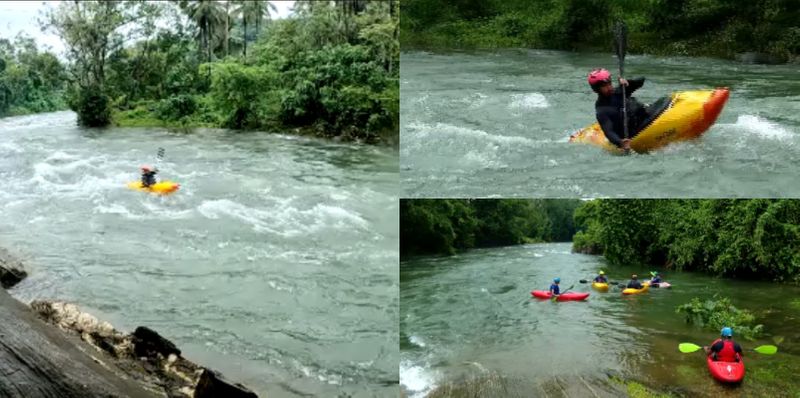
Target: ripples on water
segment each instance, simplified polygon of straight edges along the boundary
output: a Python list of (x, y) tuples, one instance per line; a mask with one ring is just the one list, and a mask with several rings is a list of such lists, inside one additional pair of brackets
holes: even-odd
[[(74, 114), (67, 112), (0, 120), (0, 178), (6, 185), (0, 192), (0, 243), (23, 256), (32, 269), (30, 278), (12, 291), (19, 299), (55, 298), (73, 301), (126, 331), (147, 324), (177, 343), (188, 357), (217, 369), (261, 393), (275, 396), (304, 395), (329, 396), (343, 392), (359, 396), (396, 395), (397, 367), (397, 238), (397, 155), (388, 150), (285, 135), (201, 130), (187, 136), (156, 129), (129, 129), (83, 130), (76, 127)], [(138, 165), (155, 162), (156, 148), (164, 147), (167, 154), (159, 166), (162, 178), (181, 182), (181, 190), (172, 196), (158, 197), (126, 189), (125, 182), (137, 179)]]
[(617, 59), (607, 55), (566, 53), (550, 51), (504, 51), (448, 54), (410, 53), (402, 54), (401, 99), (401, 179), (405, 195), (413, 197), (601, 197), (795, 197), (800, 195), (800, 187), (792, 182), (800, 170), (796, 160), (800, 157), (800, 74), (795, 66), (760, 66), (708, 59), (633, 56), (625, 66), (631, 76), (645, 75), (649, 81), (635, 94), (646, 103), (674, 91), (730, 86), (732, 95), (716, 124), (697, 142), (677, 144), (647, 156), (613, 157), (594, 147), (567, 143), (570, 134), (594, 122), (594, 96), (585, 84), (585, 72), (598, 65), (613, 69)]

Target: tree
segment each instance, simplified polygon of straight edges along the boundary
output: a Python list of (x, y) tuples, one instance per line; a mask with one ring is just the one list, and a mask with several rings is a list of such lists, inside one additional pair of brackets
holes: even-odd
[[(126, 40), (134, 39), (142, 33), (139, 29), (123, 29), (135, 22), (146, 22), (159, 16), (160, 8), (158, 4), (139, 1), (79, 2), (62, 2), (57, 8), (47, 11), (41, 24), (44, 30), (53, 30), (66, 44), (67, 56), (71, 63), (73, 80), (79, 87), (80, 92), (77, 98), (73, 98), (73, 108), (78, 110), (78, 120), (82, 125), (101, 126), (109, 123), (109, 110), (105, 108), (96, 108), (96, 106), (107, 106), (108, 102), (105, 91), (106, 67), (109, 56), (122, 48)], [(81, 112), (96, 112), (95, 116)]]
[(248, 43), (247, 29), (248, 21), (256, 23), (256, 36), (260, 35), (260, 29), (261, 21), (266, 18), (270, 19), (270, 10), (277, 13), (277, 9), (275, 5), (268, 1), (256, 0), (237, 0), (238, 6), (234, 11), (235, 15), (242, 17), (243, 29), (243, 43), (244, 47), (243, 56), (247, 58), (247, 41)]
[(215, 0), (195, 0), (187, 3), (185, 9), (187, 16), (195, 23), (198, 28), (198, 36), (201, 48), (206, 56), (206, 62), (211, 62), (211, 39), (220, 29), (223, 22), (227, 17), (222, 5)]

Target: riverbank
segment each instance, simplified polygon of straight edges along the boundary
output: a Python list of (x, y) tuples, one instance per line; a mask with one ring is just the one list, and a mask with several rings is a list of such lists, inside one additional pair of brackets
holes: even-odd
[(328, 139), (334, 142), (342, 142), (361, 143), (379, 146), (394, 147), (399, 147), (399, 137), (397, 128), (383, 129), (371, 134), (359, 134), (355, 127), (339, 134), (332, 134), (319, 126), (287, 126), (275, 121), (268, 121), (263, 125), (253, 129), (238, 129), (226, 127), (215, 116), (201, 115), (195, 115), (177, 120), (163, 119), (158, 117), (157, 113), (148, 109), (148, 106), (139, 106), (130, 110), (113, 110), (112, 124), (117, 127), (149, 127), (175, 129), (182, 131), (189, 132), (193, 129), (204, 128), (228, 129), (241, 132), (257, 130), (269, 133), (291, 134), (304, 137), (311, 137)]
[(0, 248), (0, 272), (4, 288), (0, 290), (0, 366), (0, 397), (30, 397), (33, 391), (43, 396), (78, 397), (92, 396), (148, 398), (153, 397), (214, 397), (218, 396), (252, 398), (258, 396), (242, 385), (227, 381), (218, 373), (182, 357), (181, 352), (174, 344), (149, 328), (141, 326), (129, 335), (116, 330), (107, 322), (102, 322), (90, 314), (81, 311), (73, 304), (55, 301), (35, 300), (29, 306), (15, 299), (5, 290), (21, 282), (25, 274), (21, 262)]
[(621, 20), (627, 24), (627, 48), (629, 54), (640, 54), (705, 57), (732, 59), (740, 58), (748, 62), (769, 63), (800, 62), (798, 9), (791, 1), (777, 0), (765, 4), (761, 2), (734, 4), (718, 0), (669, 2), (614, 2), (530, 1), (478, 2), (456, 5), (440, 0), (409, 0), (403, 4), (401, 27), (402, 46), (404, 50), (421, 45), (456, 48), (531, 48), (573, 51), (590, 49), (611, 54), (615, 23)]

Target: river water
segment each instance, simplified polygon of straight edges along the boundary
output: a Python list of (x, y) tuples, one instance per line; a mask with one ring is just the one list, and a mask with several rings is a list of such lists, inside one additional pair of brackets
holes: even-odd
[(613, 55), (529, 50), (508, 50), (492, 52), (458, 52), (446, 53), (408, 52), (401, 54), (401, 180), (406, 197), (798, 197), (800, 186), (795, 180), (800, 171), (800, 70), (797, 65), (771, 66), (742, 64), (726, 60), (680, 57), (627, 56), (625, 69), (628, 77), (645, 76), (648, 81), (635, 95), (645, 104), (674, 91), (731, 87), (731, 96), (715, 125), (698, 141), (676, 144), (651, 154), (624, 157), (612, 156), (593, 146), (567, 143), (570, 134), (594, 122), (594, 95), (586, 83), (586, 73), (594, 67), (606, 67), (616, 75), (617, 61)]
[[(591, 279), (598, 270), (605, 269), (610, 281), (624, 281), (633, 273), (644, 274), (650, 270), (606, 266), (602, 257), (571, 253), (571, 243), (554, 243), (474, 250), (451, 257), (422, 257), (401, 263), (400, 345), (401, 349), (400, 383), (410, 396), (422, 397), (439, 388), (465, 385), (464, 380), (505, 378), (504, 396), (513, 396), (508, 391), (521, 391), (520, 396), (567, 396), (620, 396), (608, 375), (639, 382), (651, 388), (681, 396), (741, 396), (756, 397), (797, 396), (800, 390), (800, 308), (800, 287), (714, 278), (698, 273), (665, 273), (665, 279), (673, 284), (672, 289), (653, 289), (642, 295), (624, 296), (615, 287), (606, 293), (595, 292), (579, 279)], [(765, 335), (756, 341), (738, 340), (745, 349), (779, 341), (779, 353), (773, 356), (746, 353), (746, 378), (740, 387), (728, 388), (711, 379), (702, 353), (682, 354), (676, 349), (681, 341), (706, 345), (716, 338), (717, 333), (687, 324), (675, 308), (695, 297), (710, 298), (716, 294), (730, 298), (735, 306), (752, 311), (764, 325)], [(530, 290), (547, 290), (553, 277), (561, 277), (562, 290), (574, 285), (572, 291), (592, 293), (585, 302), (555, 302), (530, 298)]]
[[(188, 358), (223, 372), (228, 378), (269, 396), (333, 396), (344, 392), (356, 396), (397, 396), (398, 331), (398, 283), (397, 154), (391, 150), (287, 135), (200, 130), (190, 134), (173, 133), (163, 129), (119, 128), (92, 130), (75, 127), (75, 115), (69, 112), (0, 119), (0, 179), (5, 185), (0, 191), (0, 244), (27, 262), (31, 276), (10, 292), (25, 302), (37, 298), (65, 299), (129, 332), (139, 325), (149, 326), (176, 343)], [(160, 197), (127, 189), (125, 183), (138, 179), (138, 165), (155, 162), (158, 147), (166, 148), (159, 166), (163, 178), (180, 182), (182, 188), (172, 196)]]

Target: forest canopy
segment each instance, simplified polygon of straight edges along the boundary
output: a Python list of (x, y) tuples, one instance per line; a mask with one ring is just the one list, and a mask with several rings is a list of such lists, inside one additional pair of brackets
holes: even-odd
[(334, 1), (296, 1), (290, 18), (274, 19), (274, 2), (253, 0), (201, 0), (145, 1), (106, 1), (62, 2), (46, 11), (40, 21), (42, 28), (59, 36), (66, 46), (65, 59), (59, 60), (54, 54), (38, 52), (32, 39), (19, 35), (15, 42), (0, 39), (0, 115), (50, 111), (69, 107), (77, 112), (79, 124), (85, 126), (138, 125), (218, 127), (278, 131), (288, 130), (366, 142), (396, 142), (399, 116), (399, 1), (338, 0)]
[(629, 50), (636, 53), (724, 57), (731, 58), (740, 53), (754, 52), (768, 55), (768, 59), (778, 62), (796, 60), (800, 52), (800, 0), (651, 0), (647, 1), (559, 0), (407, 0), (402, 3), (401, 29), (404, 49), (412, 46), (497, 48), (520, 47), (571, 50), (589, 49), (603, 51), (611, 51), (611, 28), (615, 20), (623, 19), (630, 29)]

